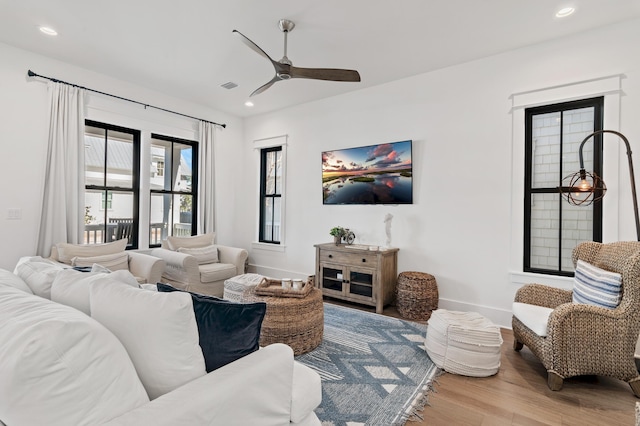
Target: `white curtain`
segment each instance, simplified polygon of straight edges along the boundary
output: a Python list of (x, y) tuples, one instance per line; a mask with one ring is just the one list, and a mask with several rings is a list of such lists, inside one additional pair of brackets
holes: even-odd
[(199, 128), (199, 149), (198, 186), (198, 208), (197, 227), (198, 235), (215, 231), (214, 198), (215, 193), (214, 188), (214, 139), (217, 126), (209, 122), (200, 121)]
[(84, 143), (84, 90), (65, 84), (49, 82), (48, 87), (50, 110), (50, 118), (48, 140), (48, 149), (44, 182), (43, 202), (37, 246), (37, 254), (44, 257), (49, 257), (51, 246), (59, 242), (80, 243), (83, 235), (84, 221), (84, 186), (85, 182)]

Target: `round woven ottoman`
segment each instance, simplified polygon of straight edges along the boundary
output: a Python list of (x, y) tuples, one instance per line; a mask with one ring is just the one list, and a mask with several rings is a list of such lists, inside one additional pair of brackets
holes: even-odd
[(262, 325), (260, 337), (260, 346), (266, 346), (273, 343), (284, 343), (290, 346), (296, 356), (310, 351), (317, 347), (322, 341), (324, 326), (324, 312), (322, 292), (314, 288), (305, 298), (267, 296), (263, 296), (255, 294), (255, 287), (249, 287), (242, 294), (242, 302), (265, 302), (267, 306), (265, 315)]
[(438, 290), (436, 281), (433, 275), (421, 272), (408, 271), (399, 273), (395, 292), (397, 309), (401, 316), (408, 319), (425, 321), (429, 319), (432, 311), (438, 308)]

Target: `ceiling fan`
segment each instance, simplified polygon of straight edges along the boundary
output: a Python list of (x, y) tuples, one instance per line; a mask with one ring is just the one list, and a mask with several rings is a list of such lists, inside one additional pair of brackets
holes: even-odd
[(287, 34), (294, 29), (295, 25), (292, 21), (285, 19), (281, 19), (278, 24), (279, 28), (284, 34), (284, 56), (279, 61), (275, 61), (256, 44), (234, 28), (233, 32), (237, 34), (241, 37), (241, 41), (254, 51), (269, 60), (272, 64), (275, 70), (275, 76), (268, 82), (254, 91), (250, 96), (255, 96), (265, 91), (275, 83), (282, 80), (288, 80), (292, 78), (302, 78), (333, 81), (359, 82), (360, 78), (359, 71), (343, 69), (317, 68), (304, 68), (294, 67), (287, 56)]

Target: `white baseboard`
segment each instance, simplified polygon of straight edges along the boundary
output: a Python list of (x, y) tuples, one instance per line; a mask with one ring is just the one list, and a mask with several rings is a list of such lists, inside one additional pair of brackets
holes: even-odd
[[(456, 311), (473, 312), (477, 312), (489, 319), (495, 324), (503, 328), (511, 329), (512, 312), (509, 310), (505, 310), (458, 301), (439, 298), (439, 308)], [(269, 266), (249, 264), (247, 272), (260, 274), (272, 278), (295, 278), (306, 279), (310, 274), (270, 267)]]
[(274, 278), (282, 278), (301, 279), (306, 280), (309, 276), (314, 274), (313, 272), (309, 273), (304, 273), (287, 270), (280, 269), (262, 265), (249, 264), (247, 268), (247, 272), (252, 273), (263, 275), (267, 277)]
[(484, 316), (495, 324), (502, 328), (511, 329), (512, 313), (510, 310), (506, 310), (500, 309), (457, 301), (440, 298), (438, 306), (440, 308), (455, 311), (472, 312), (476, 312)]

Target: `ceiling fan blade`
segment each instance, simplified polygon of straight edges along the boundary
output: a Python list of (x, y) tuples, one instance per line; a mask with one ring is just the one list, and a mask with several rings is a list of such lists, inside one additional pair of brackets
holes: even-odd
[(255, 91), (251, 93), (250, 97), (252, 97), (259, 94), (263, 92), (269, 88), (276, 82), (282, 80), (276, 76), (278, 75), (274, 76), (272, 80), (255, 90)]
[(247, 37), (240, 32), (234, 29), (233, 32), (239, 35), (242, 42), (254, 51), (267, 59), (273, 64), (275, 61), (255, 43), (252, 41)]
[(334, 81), (357, 82), (361, 81), (358, 71), (353, 70), (341, 69), (317, 68), (300, 68), (292, 66), (290, 68), (290, 74), (291, 78), (302, 78)]

